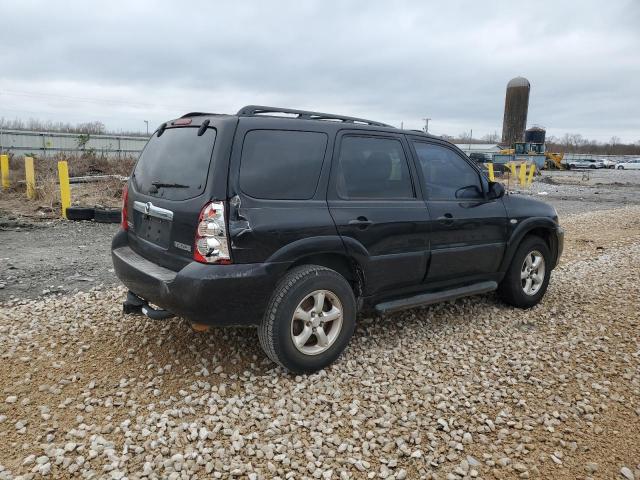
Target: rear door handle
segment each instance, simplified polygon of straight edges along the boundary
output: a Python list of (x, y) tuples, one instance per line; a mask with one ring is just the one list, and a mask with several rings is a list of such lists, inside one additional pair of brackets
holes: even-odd
[(370, 226), (373, 222), (369, 220), (365, 217), (361, 216), (356, 219), (350, 220), (347, 224), (351, 226), (356, 226), (361, 229), (365, 229)]
[(445, 225), (450, 225), (454, 224), (453, 215), (449, 213), (445, 213), (442, 217), (438, 217), (438, 222)]

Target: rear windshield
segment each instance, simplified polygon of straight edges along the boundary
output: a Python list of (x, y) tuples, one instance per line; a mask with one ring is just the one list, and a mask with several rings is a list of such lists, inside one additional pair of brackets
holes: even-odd
[(167, 128), (159, 138), (156, 133), (150, 140), (141, 154), (135, 168), (132, 179), (137, 191), (146, 194), (171, 200), (182, 200), (195, 197), (202, 193), (206, 184), (211, 158), (216, 136), (216, 131), (209, 127), (202, 136), (197, 136), (198, 128), (191, 127)]

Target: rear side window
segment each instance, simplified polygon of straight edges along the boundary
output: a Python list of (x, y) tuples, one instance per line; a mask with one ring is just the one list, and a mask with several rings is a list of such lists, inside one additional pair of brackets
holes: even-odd
[(202, 193), (206, 185), (211, 158), (217, 132), (211, 128), (207, 129), (202, 136), (197, 136), (198, 128), (187, 127), (167, 128), (160, 137), (154, 134), (145, 147), (139, 158), (134, 171), (132, 180), (137, 191), (145, 194), (170, 200), (182, 200), (195, 197)]
[(311, 199), (315, 193), (327, 144), (327, 134), (316, 132), (270, 130), (253, 130), (246, 134), (243, 145), (240, 170), (240, 188), (246, 194), (256, 198), (265, 199), (292, 200)]
[(395, 139), (376, 137), (345, 136), (342, 140), (337, 168), (336, 186), (338, 194), (343, 199), (404, 199), (415, 198), (406, 157), (401, 142)]
[(464, 198), (477, 198), (482, 196), (482, 189), (478, 172), (464, 159), (454, 151), (441, 145), (418, 142), (414, 142), (419, 164), (422, 171), (427, 195), (430, 200), (452, 200)]

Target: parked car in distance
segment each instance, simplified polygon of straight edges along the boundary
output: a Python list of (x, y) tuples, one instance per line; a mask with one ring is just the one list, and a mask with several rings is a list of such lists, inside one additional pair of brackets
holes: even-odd
[(635, 158), (637, 159), (633, 159), (627, 160), (623, 162), (619, 162), (616, 166), (616, 168), (621, 170), (630, 169), (628, 170), (636, 169), (640, 170), (640, 158)]
[(602, 160), (604, 168), (613, 169), (615, 169), (617, 164), (618, 163), (614, 161), (609, 159), (604, 159)]
[(471, 160), (480, 165), (492, 162), (492, 155), (485, 153), (477, 152), (473, 152), (468, 155)]
[(563, 248), (563, 233), (554, 207), (525, 196), (507, 195), (501, 183), (490, 182), (477, 166), (453, 144), (425, 133), (402, 130), (374, 121), (331, 114), (249, 105), (234, 115), (190, 113), (157, 128), (137, 161), (123, 194), (122, 226), (112, 241), (112, 257), (116, 274), (129, 289), (123, 311), (143, 314), (159, 320), (178, 315), (199, 326), (256, 325), (261, 346), (270, 359), (294, 372), (311, 372), (326, 367), (340, 356), (355, 330), (357, 311), (387, 313), (495, 290), (507, 304), (528, 309), (541, 301)]
[(566, 161), (567, 169), (587, 168), (591, 169), (595, 169), (606, 168), (602, 160), (590, 159), (574, 159)]

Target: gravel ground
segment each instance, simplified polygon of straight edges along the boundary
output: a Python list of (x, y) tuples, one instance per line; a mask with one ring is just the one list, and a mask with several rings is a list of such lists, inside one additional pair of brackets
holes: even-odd
[(606, 210), (628, 205), (640, 205), (640, 171), (598, 169), (600, 170), (550, 171), (544, 171), (529, 188), (523, 189), (521, 193), (531, 195), (554, 205), (561, 216), (565, 216), (583, 212), (598, 210)]
[(121, 314), (122, 287), (110, 287), (69, 295), (52, 295), (36, 300), (9, 300), (0, 305), (0, 478), (144, 478), (561, 478), (640, 478), (640, 264), (640, 207), (572, 215), (564, 222), (568, 236), (566, 256), (554, 274), (545, 301), (527, 312), (506, 307), (492, 296), (478, 296), (381, 318), (359, 318), (357, 330), (345, 355), (334, 366), (309, 376), (292, 376), (267, 361), (259, 346), (253, 329), (217, 329), (198, 335), (183, 321), (154, 322)]

